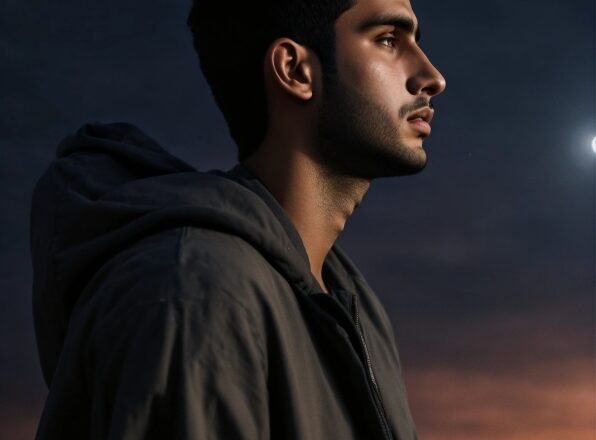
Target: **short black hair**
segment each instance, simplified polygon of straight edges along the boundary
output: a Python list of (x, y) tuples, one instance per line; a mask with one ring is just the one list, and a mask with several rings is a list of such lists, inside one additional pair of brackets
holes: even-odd
[(231, 136), (238, 147), (238, 160), (243, 161), (255, 151), (263, 140), (266, 132), (268, 118), (263, 65), (265, 55), (271, 43), (279, 37), (288, 37), (316, 52), (324, 72), (335, 72), (335, 40), (334, 23), (341, 14), (355, 4), (357, 0), (229, 0), (194, 0), (187, 21), (193, 36), (193, 44), (198, 56), (201, 70), (212, 91), (213, 96), (227, 123)]

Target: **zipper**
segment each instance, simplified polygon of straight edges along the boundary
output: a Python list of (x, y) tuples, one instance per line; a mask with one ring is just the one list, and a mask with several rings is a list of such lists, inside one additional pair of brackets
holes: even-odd
[(355, 323), (358, 335), (363, 346), (366, 359), (368, 376), (373, 386), (373, 394), (377, 412), (381, 421), (387, 439), (394, 439), (390, 431), (386, 417), (386, 413), (382, 401), (378, 385), (372, 367), (372, 363), (370, 359), (369, 353), (360, 324), (357, 303), (357, 295), (352, 293), (352, 317)]

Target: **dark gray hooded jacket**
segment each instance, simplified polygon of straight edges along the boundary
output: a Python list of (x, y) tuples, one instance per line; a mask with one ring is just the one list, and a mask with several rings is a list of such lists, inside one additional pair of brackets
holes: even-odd
[(101, 124), (86, 124), (59, 145), (56, 159), (37, 183), (32, 202), (31, 238), (34, 272), (33, 294), (35, 326), (41, 364), (49, 392), (37, 433), (38, 439), (213, 439), (248, 440), (417, 439), (408, 405), (396, 343), (386, 311), (349, 258), (336, 244), (325, 259), (323, 276), (333, 295), (324, 293), (310, 271), (307, 253), (290, 219), (264, 185), (241, 164), (228, 171), (200, 172), (167, 152), (137, 128), (127, 123)]

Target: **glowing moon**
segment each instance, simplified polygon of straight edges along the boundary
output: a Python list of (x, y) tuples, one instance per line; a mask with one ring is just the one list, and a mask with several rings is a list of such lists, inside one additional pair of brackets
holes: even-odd
[(595, 136), (592, 140), (592, 148), (595, 154), (596, 152), (596, 138)]

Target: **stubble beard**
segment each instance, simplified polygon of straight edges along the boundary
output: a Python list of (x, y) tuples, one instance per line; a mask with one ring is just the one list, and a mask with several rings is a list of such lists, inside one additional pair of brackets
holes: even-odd
[[(422, 139), (417, 140), (418, 145), (405, 145), (391, 115), (393, 112), (367, 98), (357, 90), (344, 84), (336, 73), (328, 73), (323, 76), (323, 93), (317, 119), (315, 154), (319, 162), (330, 171), (336, 174), (371, 180), (375, 178), (414, 174), (423, 170), (427, 162), (426, 154), (422, 148)], [(402, 124), (408, 124), (404, 118)], [(396, 114), (402, 113), (395, 109)]]

